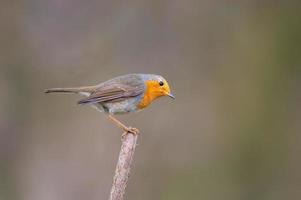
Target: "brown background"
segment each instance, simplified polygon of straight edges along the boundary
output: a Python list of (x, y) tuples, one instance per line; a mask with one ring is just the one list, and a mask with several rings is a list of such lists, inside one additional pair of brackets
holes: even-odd
[(2, 0), (0, 10), (0, 168), (0, 200), (100, 200), (108, 197), (120, 144), (120, 131), (101, 114), (89, 107), (75, 105), (79, 97), (75, 95), (44, 95), (43, 90), (50, 87), (92, 85), (119, 75), (130, 73), (151, 73), (163, 75), (169, 82), (176, 97), (175, 102), (163, 97), (142, 112), (118, 117), (127, 124), (139, 128), (141, 133), (127, 192), (127, 199), (135, 200), (222, 199), (236, 200), (247, 199), (254, 200), (301, 199), (301, 138), (300, 134), (301, 70), (301, 4), (296, 1), (255, 1), (251, 0), (233, 1), (222, 0), (188, 1), (177, 0), (173, 1), (106, 1), (92, 0), (88, 1), (68, 0)]

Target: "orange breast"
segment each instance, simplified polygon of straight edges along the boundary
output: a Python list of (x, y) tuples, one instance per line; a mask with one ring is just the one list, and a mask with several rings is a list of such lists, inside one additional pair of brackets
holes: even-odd
[(137, 106), (138, 109), (142, 109), (148, 106), (152, 101), (161, 96), (163, 96), (159, 93), (158, 82), (156, 81), (149, 80), (145, 82), (146, 84), (146, 89), (144, 93), (143, 97)]

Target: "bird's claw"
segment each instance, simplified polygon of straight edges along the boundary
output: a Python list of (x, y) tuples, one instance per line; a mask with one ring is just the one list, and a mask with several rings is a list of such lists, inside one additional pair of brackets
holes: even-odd
[(122, 138), (123, 138), (128, 134), (138, 135), (140, 131), (136, 128), (132, 127), (127, 127), (124, 131), (123, 135), (122, 133)]

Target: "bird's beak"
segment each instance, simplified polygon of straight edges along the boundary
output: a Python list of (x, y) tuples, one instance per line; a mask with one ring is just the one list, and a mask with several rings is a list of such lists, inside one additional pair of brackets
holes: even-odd
[(170, 98), (175, 99), (174, 95), (172, 93), (168, 93), (167, 96), (172, 97)]

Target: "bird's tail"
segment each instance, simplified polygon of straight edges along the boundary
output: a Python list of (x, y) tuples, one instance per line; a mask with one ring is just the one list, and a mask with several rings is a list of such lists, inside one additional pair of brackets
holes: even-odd
[(66, 88), (53, 88), (47, 89), (43, 92), (48, 93), (60, 92), (65, 93), (73, 93), (88, 92), (93, 92), (93, 91), (95, 87), (93, 86), (88, 86), (86, 87), (82, 87)]

